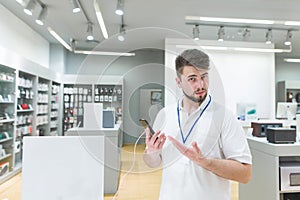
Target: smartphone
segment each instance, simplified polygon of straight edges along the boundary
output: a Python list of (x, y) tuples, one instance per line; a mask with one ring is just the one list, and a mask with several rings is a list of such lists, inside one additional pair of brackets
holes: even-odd
[(139, 120), (142, 126), (146, 129), (148, 127), (150, 131), (150, 135), (152, 138), (152, 136), (155, 132), (151, 126), (146, 119), (141, 119)]

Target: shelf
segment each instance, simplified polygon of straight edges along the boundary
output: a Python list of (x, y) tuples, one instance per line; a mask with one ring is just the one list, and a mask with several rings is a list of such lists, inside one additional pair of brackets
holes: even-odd
[(32, 125), (32, 122), (27, 122), (29, 123), (16, 124), (16, 126), (21, 126)]
[(36, 102), (39, 104), (49, 104), (49, 102)]
[(0, 161), (1, 161), (13, 155), (9, 153), (8, 154), (4, 155), (6, 156), (0, 157)]
[(26, 89), (33, 89), (32, 86), (26, 86), (18, 85), (18, 87)]
[(37, 124), (37, 126), (47, 125), (48, 123), (49, 122), (44, 122), (46, 123)]
[(0, 83), (14, 83), (14, 80), (2, 80), (1, 78)]
[(0, 143), (8, 142), (6, 141), (10, 141), (14, 138), (8, 138), (4, 139), (2, 139), (1, 138)]
[(4, 175), (0, 177), (0, 184), (4, 183), (6, 181), (12, 177), (14, 176), (21, 171), (21, 167), (16, 167), (18, 168), (14, 167), (13, 170), (14, 171), (11, 171)]
[(17, 113), (32, 112), (34, 112), (34, 110), (32, 109), (28, 109), (26, 110), (17, 110)]
[(0, 120), (0, 124), (3, 123), (7, 123), (14, 122), (16, 120), (14, 119), (9, 119), (5, 120)]
[(0, 101), (0, 104), (14, 104), (14, 102), (12, 101)]
[(289, 193), (300, 193), (300, 190), (287, 190), (283, 191), (279, 191), (280, 194)]

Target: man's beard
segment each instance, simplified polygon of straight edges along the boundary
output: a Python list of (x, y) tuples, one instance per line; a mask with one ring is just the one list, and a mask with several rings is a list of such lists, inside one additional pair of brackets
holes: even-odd
[(191, 95), (186, 94), (182, 89), (183, 94), (189, 99), (194, 102), (197, 103), (201, 104), (205, 99), (207, 95), (207, 93), (203, 96), (198, 97), (198, 98)]

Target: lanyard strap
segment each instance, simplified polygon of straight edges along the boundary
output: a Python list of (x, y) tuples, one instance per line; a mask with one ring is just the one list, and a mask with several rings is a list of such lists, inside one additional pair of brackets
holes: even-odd
[(198, 121), (201, 117), (204, 112), (207, 108), (211, 102), (211, 97), (209, 94), (209, 100), (208, 102), (197, 118), (194, 122), (188, 133), (186, 137), (184, 138), (183, 132), (181, 127), (180, 116), (179, 101), (178, 102), (177, 109), (178, 123), (182, 139), (183, 143), (185, 143), (190, 135), (194, 127)]

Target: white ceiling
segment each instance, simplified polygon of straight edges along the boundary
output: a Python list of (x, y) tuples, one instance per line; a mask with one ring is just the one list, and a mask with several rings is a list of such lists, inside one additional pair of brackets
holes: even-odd
[[(87, 16), (94, 25), (94, 31), (95, 40), (101, 41), (97, 48), (104, 51), (131, 51), (136, 49), (151, 48), (164, 49), (164, 38), (169, 37), (192, 37), (192, 25), (185, 24), (185, 16), (197, 16), (259, 19), (300, 21), (300, 0), (227, 0), (211, 0), (207, 1), (193, 0), (124, 0), (124, 20), (126, 31), (126, 40), (123, 42), (118, 41), (116, 37), (119, 31), (122, 18), (114, 13), (117, 4), (117, 0), (97, 0), (103, 15), (104, 20), (109, 34), (109, 39), (104, 40), (96, 18), (93, 6), (93, 0), (80, 0), (82, 6)], [(40, 34), (51, 43), (58, 43), (47, 31), (47, 26), (49, 26), (57, 32), (68, 43), (71, 37), (78, 41), (78, 46), (82, 48), (88, 48), (98, 44), (93, 42), (87, 43), (85, 38), (87, 33), (87, 21), (85, 15), (81, 12), (76, 14), (72, 13), (72, 5), (70, 0), (41, 0), (48, 8), (48, 15), (46, 19), (45, 26), (40, 26), (35, 23), (38, 13), (41, 8), (37, 8), (32, 16), (26, 15), (23, 11), (23, 7), (14, 0), (0, 0), (0, 3)], [(217, 40), (217, 27), (209, 26), (200, 26), (200, 35), (201, 39)], [(279, 55), (289, 57), (300, 57), (300, 31), (293, 32), (293, 52)], [(248, 41), (263, 42), (265, 39), (265, 34), (266, 30), (251, 30), (251, 37)], [(226, 29), (225, 25), (226, 37), (227, 40), (241, 40), (241, 36), (237, 34), (238, 28)], [(281, 45), (285, 39), (286, 32), (280, 31), (274, 31), (273, 35), (276, 46), (283, 47)]]

